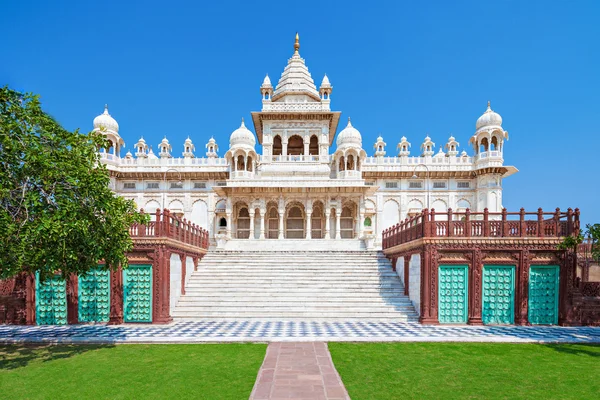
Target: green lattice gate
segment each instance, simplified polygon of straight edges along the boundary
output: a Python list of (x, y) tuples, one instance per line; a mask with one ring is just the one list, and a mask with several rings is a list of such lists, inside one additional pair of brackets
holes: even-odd
[(545, 324), (547, 325), (558, 324), (559, 277), (559, 266), (554, 265), (552, 266), (531, 266), (529, 276), (528, 320), (532, 324)]
[(152, 265), (129, 265), (129, 267), (123, 270), (124, 304), (124, 322), (152, 322)]
[(438, 277), (439, 281), (438, 290), (438, 314), (440, 323), (466, 323), (468, 316), (468, 265), (440, 265)]
[(63, 325), (67, 324), (67, 311), (66, 288), (66, 284), (64, 279), (57, 275), (43, 282), (40, 281), (39, 274), (36, 274), (36, 323), (39, 325)]
[(82, 276), (79, 276), (78, 285), (78, 312), (79, 322), (108, 322), (110, 314), (110, 273), (108, 270), (97, 268)]
[(483, 286), (482, 319), (484, 324), (514, 324), (514, 283), (515, 267), (507, 265), (488, 265), (483, 267)]

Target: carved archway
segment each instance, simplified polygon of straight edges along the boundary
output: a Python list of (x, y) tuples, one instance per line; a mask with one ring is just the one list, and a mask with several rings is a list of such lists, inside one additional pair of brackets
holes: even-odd
[(313, 205), (311, 217), (311, 239), (320, 239), (324, 238), (325, 228), (325, 221), (324, 206), (321, 201), (316, 201)]
[(305, 214), (303, 204), (295, 202), (288, 205), (286, 209), (285, 216), (285, 237), (291, 239), (302, 239), (306, 237), (305, 228)]

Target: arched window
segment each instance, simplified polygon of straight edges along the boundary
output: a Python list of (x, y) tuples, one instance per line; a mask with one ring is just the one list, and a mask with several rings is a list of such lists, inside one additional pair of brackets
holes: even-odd
[(237, 165), (236, 170), (240, 171), (244, 171), (245, 170), (244, 161), (244, 157), (241, 155), (239, 155), (237, 159)]
[(309, 146), (309, 154), (312, 155), (317, 155), (319, 154), (319, 150), (318, 139), (316, 135), (312, 135), (314, 136), (311, 136)]
[(480, 147), (480, 152), (487, 152), (489, 149), (489, 143), (488, 138), (484, 138), (481, 140)]
[(282, 155), (282, 141), (280, 136), (278, 135), (276, 135), (273, 140), (273, 154), (274, 156), (278, 156)]
[(287, 211), (286, 226), (286, 238), (297, 239), (301, 239), (305, 237), (304, 224), (305, 221), (302, 209), (298, 206), (293, 206)]
[(224, 228), (227, 227), (227, 221), (225, 217), (221, 217), (219, 221), (219, 227), (220, 227)]
[(248, 239), (250, 235), (250, 217), (248, 209), (245, 207), (240, 209), (238, 216), (237, 223), (237, 239)]
[(250, 156), (248, 156), (246, 169), (251, 172), (253, 170), (252, 163), (252, 157)]
[(347, 170), (354, 170), (354, 156), (351, 154), (347, 156)]
[(494, 151), (497, 150), (498, 150), (498, 138), (495, 136), (493, 136), (491, 142), (491, 146), (490, 150)]
[(364, 226), (367, 227), (371, 227), (372, 223), (371, 219), (370, 217), (366, 217), (364, 221)]
[(345, 165), (344, 156), (341, 156), (339, 162), (339, 171), (344, 171), (345, 169)]
[(288, 142), (287, 153), (289, 155), (303, 155), (304, 153), (304, 145), (303, 140), (300, 136), (296, 135), (294, 135), (289, 138)]
[(315, 206), (313, 206), (313, 210), (311, 216), (311, 239), (320, 239), (324, 237), (324, 230), (325, 218), (324, 213), (321, 202), (317, 202)]
[(277, 208), (273, 205), (269, 210), (267, 217), (267, 239), (277, 239), (279, 231), (279, 214)]
[(347, 206), (342, 209), (340, 220), (340, 234), (342, 239), (350, 239), (354, 237), (354, 218), (352, 210), (350, 207)]

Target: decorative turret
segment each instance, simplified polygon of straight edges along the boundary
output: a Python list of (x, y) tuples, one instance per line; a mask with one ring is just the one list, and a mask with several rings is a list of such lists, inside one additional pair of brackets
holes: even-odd
[(211, 137), (208, 142), (205, 146), (207, 150), (206, 155), (206, 156), (210, 158), (215, 158), (219, 156), (217, 154), (218, 146), (214, 138), (215, 137)]
[(230, 164), (232, 173), (230, 176), (233, 178), (246, 178), (254, 176), (256, 163), (257, 163), (258, 157), (255, 151), (256, 140), (254, 135), (251, 131), (247, 129), (242, 118), (241, 126), (231, 133), (230, 138), (230, 147), (225, 156)]
[(350, 118), (348, 118), (348, 124), (338, 135), (336, 145), (337, 143), (337, 148), (333, 158), (334, 162), (337, 167), (337, 174), (338, 178), (351, 178), (355, 179), (360, 177), (360, 174), (362, 162), (366, 157), (366, 153), (362, 148), (362, 137), (359, 131), (352, 126)]
[(160, 158), (169, 158), (171, 157), (171, 153), (172, 147), (169, 142), (167, 138), (165, 136), (159, 145), (159, 154)]
[(377, 140), (374, 146), (375, 152), (375, 156), (379, 157), (383, 157), (386, 153), (385, 148), (386, 144), (381, 136), (378, 136)]
[(322, 100), (328, 100), (332, 91), (333, 88), (326, 74), (325, 74), (320, 87), (319, 92)]
[(136, 150), (136, 157), (141, 158), (147, 158), (148, 156), (147, 151), (148, 153), (148, 146), (145, 141), (143, 137), (140, 137), (139, 141), (135, 144)]
[(195, 151), (195, 147), (191, 140), (189, 136), (188, 136), (184, 143), (184, 152), (182, 153), (185, 158), (194, 158), (195, 156), (193, 152)]
[(130, 160), (133, 159), (133, 156), (131, 152), (129, 151), (128, 150), (125, 156), (125, 160), (126, 159)]
[(453, 157), (458, 155), (458, 150), (459, 144), (455, 139), (453, 136), (450, 136), (446, 145), (447, 153), (448, 157)]
[(407, 139), (404, 135), (397, 146), (398, 150), (399, 148), (399, 153), (398, 155), (402, 157), (408, 156), (410, 153), (409, 147), (410, 149), (411, 145), (407, 140)]
[(270, 80), (268, 73), (265, 77), (263, 82), (260, 88), (263, 100), (264, 101), (271, 101), (271, 98), (273, 94), (273, 87)]
[[(474, 148), (475, 154), (478, 158), (478, 161), (487, 158), (493, 157), (502, 158), (503, 146), (504, 139), (508, 140), (508, 132), (503, 130), (502, 125), (502, 119), (500, 115), (492, 110), (489, 100), (488, 102), (487, 108), (483, 115), (479, 117), (476, 123), (476, 133), (471, 137), (470, 142)], [(486, 153), (485, 156), (481, 156), (481, 153)]]
[(109, 149), (105, 149), (110, 152), (111, 147), (117, 157), (120, 156), (120, 150), (125, 144), (119, 133), (119, 126), (116, 120), (108, 113), (108, 105), (105, 105), (104, 112), (93, 119), (93, 123), (94, 131), (100, 133), (105, 136), (110, 143)]
[(433, 148), (435, 147), (435, 143), (431, 141), (431, 138), (427, 135), (422, 145), (421, 144), (422, 155), (425, 156), (432, 156), (434, 153)]

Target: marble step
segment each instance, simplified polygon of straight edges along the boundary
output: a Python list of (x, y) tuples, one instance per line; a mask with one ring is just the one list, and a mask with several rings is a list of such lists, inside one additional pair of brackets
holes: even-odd
[(286, 319), (293, 318), (316, 319), (320, 318), (327, 319), (337, 319), (344, 320), (352, 318), (369, 319), (374, 319), (387, 318), (399, 321), (412, 322), (418, 321), (418, 316), (399, 312), (390, 312), (386, 311), (378, 312), (346, 312), (339, 310), (332, 312), (298, 311), (293, 312), (287, 311), (276, 311), (264, 310), (249, 312), (239, 311), (235, 312), (221, 311), (190, 311), (180, 312), (176, 309), (172, 314), (172, 318), (241, 318), (254, 318), (258, 319), (275, 318)]

